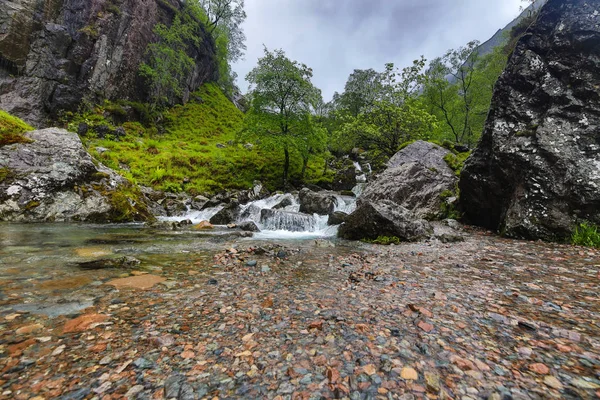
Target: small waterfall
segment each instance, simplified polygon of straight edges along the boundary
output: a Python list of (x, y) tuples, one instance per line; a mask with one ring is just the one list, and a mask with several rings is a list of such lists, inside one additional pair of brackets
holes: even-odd
[[(237, 223), (252, 221), (258, 226), (261, 232), (255, 233), (254, 237), (264, 239), (299, 239), (323, 237), (331, 237), (337, 234), (338, 226), (328, 226), (328, 215), (310, 215), (299, 212), (300, 206), (297, 196), (287, 193), (285, 194), (277, 194), (261, 200), (254, 201), (242, 206)], [(200, 211), (190, 211), (184, 216), (159, 218), (164, 221), (181, 221), (189, 218), (193, 223), (210, 220), (216, 214), (224, 208), (220, 206)], [(335, 194), (335, 211), (351, 213), (356, 209), (356, 198), (351, 196), (343, 196)], [(352, 191), (358, 195), (362, 192), (364, 183), (359, 183)]]
[(263, 229), (260, 230), (300, 232), (315, 232), (317, 229), (317, 223), (316, 218), (312, 215), (280, 210), (264, 209), (261, 212), (260, 225)]
[(184, 216), (168, 217), (160, 217), (157, 219), (161, 221), (172, 222), (180, 222), (184, 220), (191, 220), (195, 224), (199, 223), (203, 221), (207, 221), (211, 219), (215, 215), (225, 207), (221, 206), (218, 206), (205, 209), (201, 211), (194, 210), (194, 211), (188, 209), (188, 212)]
[[(356, 182), (361, 183), (366, 183), (367, 181), (367, 177), (362, 168), (359, 162), (354, 161), (353, 163), (356, 171)], [(370, 166), (368, 163), (369, 168), (370, 170)]]

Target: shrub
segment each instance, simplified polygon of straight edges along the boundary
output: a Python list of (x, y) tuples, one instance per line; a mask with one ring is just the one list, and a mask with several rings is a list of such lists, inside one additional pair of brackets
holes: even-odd
[(585, 246), (589, 247), (600, 248), (600, 232), (598, 226), (585, 222), (577, 226), (572, 236), (571, 241), (573, 245)]

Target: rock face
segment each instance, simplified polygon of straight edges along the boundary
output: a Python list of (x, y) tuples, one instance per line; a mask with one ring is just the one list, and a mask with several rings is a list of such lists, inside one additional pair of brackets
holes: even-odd
[(410, 210), (417, 218), (436, 218), (441, 211), (442, 199), (441, 194), (446, 191), (454, 192), (457, 178), (454, 172), (443, 159), (450, 152), (437, 145), (422, 141), (418, 141), (403, 149), (388, 161), (388, 169), (381, 174), (376, 181), (369, 183), (359, 198), (359, 202), (369, 201), (376, 202), (383, 200), (389, 200), (400, 206)]
[(301, 213), (312, 214), (327, 215), (331, 214), (334, 210), (336, 202), (336, 198), (333, 194), (325, 192), (314, 192), (307, 188), (303, 188), (299, 193), (300, 211)]
[[(170, 24), (182, 3), (176, 0), (147, 1), (137, 0), (10, 0), (0, 2), (0, 107), (5, 110), (35, 125), (47, 126), (48, 117), (55, 117), (60, 110), (75, 110), (82, 100), (94, 102), (110, 99), (146, 100), (148, 87), (138, 73), (141, 62), (145, 61), (147, 45), (157, 40), (153, 30), (157, 23)], [(199, 31), (194, 34), (200, 38), (200, 46), (189, 45), (187, 52), (195, 60), (195, 67), (186, 78), (187, 87), (181, 100), (186, 101), (189, 93), (205, 82), (217, 80), (218, 76), (214, 42), (206, 32)]]
[(25, 133), (34, 142), (26, 144), (17, 144), (0, 147), (0, 221), (29, 222), (73, 221), (98, 222), (124, 222), (152, 220), (153, 217), (148, 210), (148, 202), (139, 190), (113, 171), (101, 165), (97, 166), (87, 152), (76, 134), (56, 128)]
[(415, 241), (426, 237), (432, 233), (429, 223), (421, 219), (416, 218), (410, 211), (389, 200), (382, 200), (376, 203), (368, 201), (363, 201), (353, 213), (349, 215), (339, 229), (339, 236), (346, 239), (354, 240), (358, 240), (366, 238), (375, 239), (380, 236), (397, 237), (405, 241)]
[(566, 238), (579, 219), (600, 223), (600, 82), (600, 2), (585, 0), (549, 0), (542, 10), (535, 24), (518, 43), (505, 71), (496, 86), (491, 108), (482, 138), (477, 148), (467, 161), (460, 179), (461, 207), (467, 220), (474, 224), (500, 231), (510, 237), (553, 240)]
[(353, 240), (366, 238), (375, 239), (380, 236), (394, 236), (406, 241), (414, 241), (432, 234), (431, 226), (425, 219), (435, 219), (442, 213), (443, 192), (454, 191), (457, 179), (453, 171), (443, 159), (450, 151), (431, 143), (418, 141), (400, 151), (389, 160), (387, 169), (374, 181), (368, 184), (364, 191), (357, 200), (357, 209), (347, 217), (339, 230), (339, 237)]

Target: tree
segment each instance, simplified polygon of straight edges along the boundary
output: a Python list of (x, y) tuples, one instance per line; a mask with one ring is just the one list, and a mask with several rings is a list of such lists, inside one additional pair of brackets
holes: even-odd
[(345, 85), (345, 89), (343, 95), (333, 96), (339, 108), (349, 112), (352, 116), (356, 117), (365, 109), (372, 106), (381, 94), (381, 74), (372, 69), (364, 70), (356, 69), (349, 77)]
[(314, 141), (320, 131), (315, 129), (311, 122), (311, 105), (320, 94), (311, 82), (312, 70), (305, 65), (288, 59), (282, 50), (275, 50), (271, 52), (265, 48), (263, 57), (258, 61), (258, 65), (247, 75), (246, 80), (250, 83), (249, 94), (251, 102), (250, 110), (246, 118), (246, 130), (259, 138), (264, 146), (283, 151), (284, 155), (283, 182), (284, 187), (288, 186), (290, 165), (290, 152), (295, 149), (304, 148), (308, 154), (310, 148), (315, 148)]
[(189, 45), (199, 46), (200, 40), (196, 33), (196, 27), (188, 15), (186, 20), (182, 21), (181, 16), (177, 15), (169, 27), (163, 24), (156, 24), (154, 31), (158, 38), (158, 42), (149, 44), (146, 51), (149, 61), (140, 65), (140, 75), (146, 78), (149, 83), (149, 93), (153, 105), (160, 108), (172, 103), (174, 99), (181, 96), (186, 84), (185, 79), (194, 67), (195, 61), (186, 53)]
[(244, 0), (198, 0), (200, 5), (206, 13), (208, 19), (207, 23), (209, 31), (217, 41), (220, 35), (224, 35), (227, 40), (227, 56), (229, 62), (235, 62), (242, 57), (246, 49), (245, 43), (246, 38), (241, 27), (247, 16), (244, 7)]
[(402, 144), (408, 141), (418, 139), (428, 139), (436, 127), (436, 119), (426, 111), (422, 103), (418, 100), (419, 92), (424, 76), (425, 59), (422, 57), (400, 71), (391, 63), (386, 64), (383, 72), (378, 73), (374, 84), (368, 86), (378, 88), (369, 95), (374, 94), (373, 98), (368, 106), (364, 106), (356, 117), (346, 116), (341, 131), (341, 136), (347, 141), (353, 140), (355, 144), (378, 152), (389, 158), (397, 152)]
[(472, 41), (465, 46), (455, 50), (450, 50), (442, 57), (437, 58), (432, 61), (426, 74), (426, 81), (424, 93), (434, 112), (441, 114), (442, 120), (450, 130), (456, 143), (465, 143), (471, 145), (474, 141), (475, 137), (472, 118), (475, 95), (474, 84), (475, 71), (479, 61), (479, 41)]
[(409, 101), (399, 106), (387, 101), (377, 101), (371, 110), (362, 113), (350, 123), (345, 124), (342, 130), (346, 137), (353, 137), (360, 146), (375, 150), (390, 158), (399, 150), (402, 144), (412, 140), (422, 139), (426, 140), (430, 138), (431, 134), (436, 127), (436, 118), (430, 114), (416, 101)]

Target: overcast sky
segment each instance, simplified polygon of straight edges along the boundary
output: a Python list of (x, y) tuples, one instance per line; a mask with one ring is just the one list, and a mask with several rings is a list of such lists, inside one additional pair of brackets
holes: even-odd
[(345, 82), (354, 69), (383, 69), (385, 63), (392, 62), (401, 68), (409, 65), (421, 55), (431, 59), (444, 53), (447, 49), (459, 47), (474, 39), (485, 41), (515, 18), (519, 13), (520, 0), (246, 0), (247, 19), (243, 26), (247, 39), (247, 51), (244, 59), (235, 65), (234, 69), (238, 74), (238, 84), (244, 93), (247, 89), (246, 76), (263, 54), (263, 44), (271, 50), (281, 47), (289, 58), (306, 64), (314, 70), (313, 83), (322, 90), (325, 99), (329, 101), (335, 91), (342, 92)]

